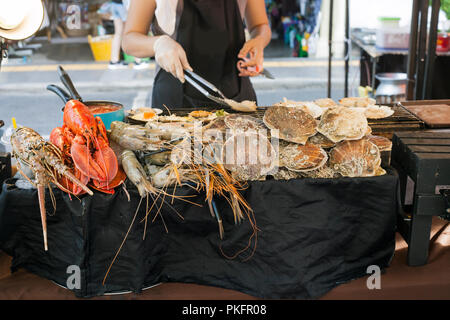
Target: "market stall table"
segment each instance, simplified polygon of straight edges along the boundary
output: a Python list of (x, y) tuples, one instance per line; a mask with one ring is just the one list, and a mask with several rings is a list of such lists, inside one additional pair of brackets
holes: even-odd
[(450, 220), (450, 129), (441, 130), (429, 130), (395, 133), (393, 140), (393, 147), (392, 158), (399, 173), (401, 182), (401, 200), (405, 207), (411, 207), (411, 214), (407, 215), (403, 214), (399, 215), (399, 231), (408, 243), (408, 264), (412, 266), (427, 264), (430, 232), (432, 220), (432, 216), (441, 216)]
[[(389, 268), (381, 276), (381, 290), (368, 290), (367, 285), (368, 275), (337, 286), (319, 299), (330, 300), (392, 299), (449, 300), (450, 280), (448, 273), (450, 266), (450, 223), (433, 216), (432, 228), (430, 238), (430, 251), (428, 264), (420, 267), (411, 267), (406, 264), (407, 244), (397, 231), (395, 253)], [(63, 288), (48, 280), (30, 273), (23, 269), (11, 274), (9, 269), (11, 264), (11, 258), (0, 251), (0, 300), (32, 299), (55, 300), (70, 300), (77, 299), (71, 291)], [(145, 290), (140, 294), (129, 293), (121, 295), (105, 296), (91, 298), (97, 300), (228, 300), (246, 300), (256, 299), (256, 297), (233, 290), (210, 286), (184, 283), (163, 283)]]
[[(141, 221), (146, 209), (144, 200), (127, 240), (111, 269), (104, 285), (102, 285), (106, 272), (132, 221), (139, 202), (138, 192), (129, 185), (130, 202), (124, 189), (118, 189), (114, 195), (95, 193), (93, 197), (83, 197), (80, 202), (55, 189), (56, 213), (48, 217), (49, 251), (44, 253), (36, 190), (24, 190), (16, 188), (12, 179), (4, 184), (0, 199), (0, 247), (12, 257), (12, 272), (21, 268), (65, 286), (68, 277), (67, 268), (71, 265), (79, 266), (81, 271), (81, 288), (73, 290), (77, 297), (90, 297), (112, 292), (132, 291), (138, 293), (144, 288), (163, 282), (180, 282), (212, 286), (235, 290), (260, 298), (318, 298), (340, 284), (367, 275), (367, 266), (376, 265), (383, 269), (388, 267), (394, 253), (397, 207), (398, 179), (395, 171), (389, 168), (387, 175), (367, 178), (303, 179), (284, 181), (273, 180), (250, 182), (243, 195), (253, 209), (259, 230), (256, 243), (252, 240), (250, 249), (234, 259), (227, 258), (247, 246), (252, 233), (247, 219), (240, 225), (235, 225), (231, 211), (225, 201), (217, 201), (224, 222), (225, 236), (223, 241), (219, 240), (217, 222), (211, 216), (206, 205), (201, 208), (176, 199), (172, 206), (184, 216), (183, 220), (167, 206), (163, 207), (162, 215), (168, 230), (167, 234), (160, 217), (148, 225), (144, 240), (144, 225)], [(197, 195), (194, 190), (186, 188), (176, 188), (179, 195)], [(188, 200), (204, 204), (204, 195), (200, 194)], [(255, 243), (256, 250), (251, 258), (244, 261), (249, 255)], [(48, 212), (52, 212), (51, 202), (48, 198)]]

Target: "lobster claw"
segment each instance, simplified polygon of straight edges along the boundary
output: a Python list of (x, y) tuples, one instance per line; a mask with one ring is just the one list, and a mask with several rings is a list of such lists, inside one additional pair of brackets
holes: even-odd
[(108, 146), (102, 146), (101, 149), (95, 151), (92, 158), (89, 148), (84, 144), (73, 143), (71, 147), (71, 153), (73, 161), (78, 170), (89, 178), (103, 182), (110, 183), (116, 175), (118, 170), (118, 166), (117, 159), (112, 149)]
[(92, 180), (90, 186), (95, 189), (101, 192), (109, 194), (114, 194), (114, 188), (115, 188), (121, 185), (126, 180), (127, 176), (122, 167), (119, 167), (116, 175), (113, 180), (108, 183), (104, 182), (101, 182), (97, 180)]

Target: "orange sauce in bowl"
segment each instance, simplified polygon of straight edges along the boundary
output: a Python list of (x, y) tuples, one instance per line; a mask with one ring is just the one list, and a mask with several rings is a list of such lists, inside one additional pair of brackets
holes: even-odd
[(107, 105), (102, 105), (88, 106), (89, 110), (94, 114), (100, 114), (112, 112), (119, 110), (122, 107), (114, 105), (109, 105), (105, 104)]

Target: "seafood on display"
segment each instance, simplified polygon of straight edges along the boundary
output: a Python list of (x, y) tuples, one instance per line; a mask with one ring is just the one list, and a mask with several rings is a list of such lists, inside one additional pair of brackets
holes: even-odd
[(285, 167), (291, 171), (304, 172), (316, 170), (324, 166), (328, 160), (328, 156), (326, 152), (320, 147), (316, 145), (310, 144), (303, 145), (290, 143), (288, 144), (280, 144), (279, 153), (279, 165)]
[(278, 168), (272, 175), (272, 177), (276, 180), (285, 180), (298, 179), (302, 177), (300, 173), (298, 172), (292, 171), (286, 168), (282, 167), (278, 167)]
[(162, 139), (167, 140), (175, 139), (187, 135), (192, 134), (196, 128), (199, 129), (201, 128), (201, 123), (190, 122), (178, 121), (168, 122), (164, 122), (150, 121), (144, 126), (148, 129), (154, 130), (159, 133)]
[(82, 102), (75, 100), (71, 100), (65, 104), (63, 119), (63, 126), (53, 129), (50, 137), (51, 141), (65, 154), (67, 160), (73, 162), (75, 174), (87, 179), (91, 181), (91, 185), (98, 190), (108, 193), (113, 193), (116, 182), (120, 184), (122, 180), (116, 176), (121, 174), (118, 165), (117, 157), (114, 152), (110, 147), (105, 126), (99, 117), (95, 117), (89, 109)]
[(319, 106), (315, 103), (310, 101), (305, 101), (307, 102), (302, 102), (302, 104), (311, 115), (315, 118), (320, 118), (323, 114), (325, 110), (325, 109)]
[(319, 133), (317, 133), (309, 138), (307, 143), (311, 144), (316, 145), (322, 148), (327, 149), (334, 147), (336, 144), (336, 143), (332, 141), (322, 134), (318, 132)]
[(329, 163), (332, 169), (345, 177), (368, 177), (375, 176), (381, 165), (381, 158), (379, 149), (375, 144), (366, 139), (359, 139), (361, 140), (345, 141), (340, 142), (329, 152)]
[(386, 170), (384, 168), (380, 167), (379, 167), (376, 172), (375, 175), (376, 176), (382, 176), (387, 174)]
[[(37, 187), (42, 226), (44, 239), (44, 247), (46, 252), (48, 250), (45, 199), (45, 187), (50, 187), (51, 182), (69, 194), (72, 192), (59, 183), (60, 178), (63, 177), (67, 179), (72, 183), (88, 194), (93, 195), (93, 192), (73, 174), (71, 169), (65, 165), (62, 151), (52, 143), (44, 140), (36, 131), (26, 127), (22, 127), (14, 131), (11, 137), (12, 154), (18, 161), (18, 169), (22, 172), (21, 167), (21, 163), (25, 164), (31, 169), (35, 176), (35, 182), (29, 181)], [(53, 203), (55, 201), (51, 187), (49, 188)], [(25, 178), (29, 180), (26, 175), (22, 173)]]
[(329, 166), (325, 165), (315, 170), (308, 171), (300, 173), (301, 177), (305, 178), (322, 179), (331, 179), (338, 178), (340, 177), (339, 173), (334, 170)]
[(144, 152), (142, 153), (142, 157), (144, 160), (145, 165), (150, 165), (163, 166), (170, 163), (172, 159), (172, 150), (168, 150), (166, 151), (155, 153), (151, 153), (147, 154)]
[(247, 131), (251, 130), (256, 131), (263, 129), (264, 125), (261, 120), (260, 120), (248, 115), (238, 114), (226, 115), (223, 120), (227, 128), (234, 132), (239, 131)]
[(380, 119), (389, 117), (393, 115), (395, 111), (391, 108), (387, 106), (381, 106), (373, 105), (365, 108), (364, 113), (367, 119)]
[(345, 107), (365, 107), (372, 106), (376, 104), (376, 100), (372, 98), (364, 97), (346, 97), (348, 98), (343, 98), (339, 100), (340, 105), (344, 106)]
[(335, 107), (339, 105), (333, 100), (329, 98), (322, 98), (314, 101), (314, 103), (320, 107), (325, 108), (325, 109)]
[(225, 123), (225, 116), (221, 116), (223, 117), (219, 117), (207, 124), (208, 125), (203, 126), (203, 130), (213, 130), (224, 131), (228, 128), (226, 124)]
[(391, 151), (392, 147), (392, 141), (385, 137), (381, 136), (372, 135), (368, 135), (366, 138), (371, 142), (375, 144), (378, 148), (380, 152), (385, 151)]
[(263, 180), (267, 174), (275, 168), (277, 154), (275, 149), (265, 135), (254, 131), (249, 131), (234, 135), (233, 135), (224, 143), (222, 151), (222, 162), (225, 168), (230, 171), (235, 179), (239, 181)]
[(321, 107), (314, 102), (310, 101), (294, 101), (283, 98), (283, 101), (276, 104), (274, 105), (277, 106), (284, 106), (288, 107), (299, 108), (309, 113), (315, 118), (320, 118), (324, 111), (324, 108)]
[(266, 110), (263, 119), (264, 124), (270, 129), (271, 129), (272, 135), (286, 141), (303, 144), (307, 142), (308, 138), (316, 134), (317, 130), (317, 122), (309, 113), (297, 108), (291, 108), (283, 106), (272, 106)]
[(201, 121), (205, 123), (208, 123), (214, 120), (219, 117), (222, 117), (229, 114), (223, 110), (219, 110), (215, 112), (206, 111), (202, 110), (196, 110), (189, 113), (188, 116), (197, 120)]
[(144, 169), (138, 160), (134, 152), (125, 148), (121, 153), (120, 156), (121, 163), (126, 174), (128, 178), (136, 187), (142, 199), (151, 193), (156, 193), (155, 189), (148, 179), (146, 173)]
[(368, 123), (367, 119), (363, 113), (353, 109), (344, 107), (336, 107), (334, 108), (327, 109), (320, 120), (317, 130), (319, 132), (335, 143), (345, 140), (358, 140), (365, 136), (368, 131)]
[(123, 148), (129, 149), (134, 151), (137, 150), (147, 150), (152, 151), (157, 150), (161, 147), (165, 133), (158, 130), (153, 130), (143, 126), (137, 125), (131, 125), (123, 122), (115, 121), (111, 123), (110, 139), (119, 145)]

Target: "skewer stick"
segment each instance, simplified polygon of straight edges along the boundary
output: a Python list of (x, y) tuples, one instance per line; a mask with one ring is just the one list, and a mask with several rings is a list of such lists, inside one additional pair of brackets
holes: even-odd
[(45, 201), (45, 186), (41, 185), (38, 185), (37, 188), (38, 192), (39, 204), (41, 216), (41, 222), (43, 231), (44, 243), (44, 247), (45, 251), (48, 251), (47, 232), (46, 216)]

